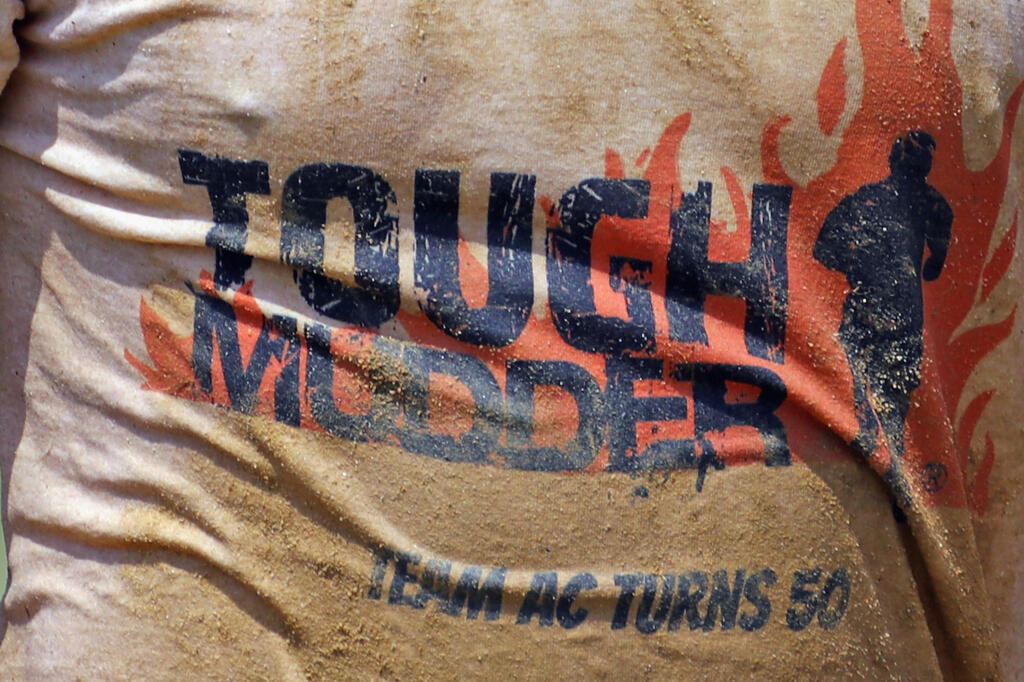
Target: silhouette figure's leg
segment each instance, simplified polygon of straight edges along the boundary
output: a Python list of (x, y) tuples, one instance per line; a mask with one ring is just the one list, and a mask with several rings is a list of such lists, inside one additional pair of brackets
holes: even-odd
[(858, 433), (851, 445), (864, 457), (871, 457), (877, 449), (877, 440), (879, 428), (879, 424), (875, 414), (863, 376), (863, 372), (858, 368), (853, 368), (854, 405), (859, 427)]
[(912, 393), (920, 384), (920, 366), (922, 355), (922, 344), (920, 338), (913, 335), (908, 335), (891, 343), (886, 349), (885, 363), (887, 367), (883, 381), (886, 406), (884, 415), (879, 412), (889, 443), (890, 449), (894, 457), (902, 458), (904, 451), (904, 430)]
[(840, 330), (840, 336), (852, 375), (853, 385), (854, 411), (858, 421), (859, 432), (851, 444), (865, 459), (876, 452), (879, 424), (869, 396), (870, 388), (865, 378), (872, 363), (870, 348), (866, 346), (863, 336), (854, 332), (852, 326), (844, 318), (844, 323)]
[(920, 379), (919, 365), (921, 356), (920, 343), (911, 338), (903, 338), (887, 343), (884, 348), (884, 362), (879, 363), (876, 406), (890, 452), (890, 469), (885, 479), (893, 488), (902, 504), (910, 501), (906, 479), (903, 472), (904, 438), (906, 419), (909, 409), (912, 391), (919, 385)]
[(892, 457), (901, 461), (904, 453), (904, 435), (906, 416), (909, 409), (910, 399), (909, 395), (899, 395), (895, 393), (885, 398), (888, 405), (884, 413), (880, 414)]

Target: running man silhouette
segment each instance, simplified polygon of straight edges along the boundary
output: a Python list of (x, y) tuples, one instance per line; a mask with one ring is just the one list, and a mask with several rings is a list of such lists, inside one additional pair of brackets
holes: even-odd
[[(902, 504), (910, 500), (901, 468), (904, 449), (904, 428), (912, 391), (919, 387), (922, 352), (923, 301), (921, 280), (930, 281), (940, 277), (951, 236), (952, 209), (941, 193), (925, 181), (931, 169), (935, 141), (927, 132), (913, 131), (895, 140), (889, 156), (890, 175), (880, 182), (864, 186), (842, 200), (826, 217), (814, 249), (814, 257), (828, 268), (845, 273), (850, 287), (838, 333), (853, 375), (854, 404), (860, 430), (851, 445), (867, 458), (877, 450), (879, 435), (884, 436), (892, 459), (886, 479)], [(931, 254), (921, 267), (926, 243)]]

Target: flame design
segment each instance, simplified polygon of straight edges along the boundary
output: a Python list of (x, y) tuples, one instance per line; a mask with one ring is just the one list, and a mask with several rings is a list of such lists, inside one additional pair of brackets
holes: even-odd
[[(996, 392), (965, 396), (965, 386), (980, 362), (1008, 337), (1014, 325), (1015, 309), (1002, 319), (961, 330), (976, 305), (987, 300), (1012, 263), (1017, 237), (1017, 218), (988, 258), (1008, 182), (1010, 136), (1024, 87), (1017, 88), (1007, 106), (998, 153), (989, 165), (978, 172), (969, 170), (964, 156), (961, 85), (951, 53), (952, 0), (932, 0), (928, 31), (916, 52), (905, 36), (900, 4), (885, 0), (858, 0), (857, 29), (864, 61), (863, 99), (844, 129), (837, 132), (847, 108), (846, 38), (836, 43), (817, 88), (818, 125), (826, 135), (841, 134), (835, 165), (802, 187), (789, 178), (780, 153), (780, 135), (791, 119), (783, 115), (767, 124), (760, 141), (764, 181), (793, 186), (789, 235), (790, 297), (786, 363), (780, 366), (747, 354), (742, 339), (744, 304), (738, 300), (709, 298), (706, 308), (708, 347), (671, 341), (664, 307), (670, 215), (680, 204), (684, 183), (677, 170), (677, 158), (692, 119), (687, 113), (670, 122), (653, 149), (645, 149), (633, 164), (651, 184), (648, 215), (642, 221), (602, 218), (593, 237), (594, 288), (598, 313), (626, 317), (624, 301), (595, 275), (607, 269), (611, 254), (651, 261), (650, 292), (655, 301), (657, 356), (670, 363), (699, 361), (758, 365), (776, 371), (790, 389), (790, 398), (780, 411), (797, 460), (803, 452), (836, 451), (832, 433), (849, 442), (856, 433), (850, 372), (837, 336), (846, 280), (815, 261), (812, 252), (821, 224), (840, 198), (886, 175), (889, 147), (897, 136), (914, 129), (929, 130), (938, 144), (929, 181), (950, 200), (954, 212), (953, 239), (943, 276), (925, 285), (925, 352), (921, 384), (908, 418), (907, 470), (920, 471), (926, 464), (923, 443), (929, 443), (950, 476), (947, 486), (926, 498), (929, 503), (986, 510), (989, 480), (998, 454), (986, 433), (984, 451), (971, 476), (970, 447), (983, 414)], [(144, 299), (140, 302), (140, 322), (151, 367), (125, 350), (125, 359), (145, 377), (144, 388), (189, 400), (231, 406), (216, 347), (213, 353), (213, 391), (203, 391), (192, 367), (192, 336), (178, 337)], [(415, 342), (481, 357), (504, 390), (504, 359), (563, 359), (581, 366), (604, 383), (603, 358), (565, 345), (549, 320), (531, 316), (520, 338), (505, 348), (481, 350), (445, 335), (422, 314), (400, 311), (397, 320)], [(716, 239), (727, 223), (718, 216), (712, 222), (712, 257), (727, 260), (720, 252), (750, 233), (750, 199), (736, 173), (724, 166), (720, 171), (737, 229), (728, 240)], [(259, 334), (269, 328), (248, 282), (230, 298), (238, 326), (243, 365), (248, 365)], [(459, 278), (470, 305), (483, 305), (487, 289), (487, 269), (461, 244)], [(272, 359), (262, 380), (253, 413), (273, 417), (274, 380), (281, 373), (282, 361)], [(723, 456), (730, 465), (756, 461), (758, 444), (745, 433), (736, 433)], [(693, 437), (692, 414), (688, 423), (663, 425), (647, 434), (638, 424), (638, 441)], [(334, 386), (340, 406), (358, 409), (368, 394), (357, 376), (349, 386)], [(645, 382), (647, 395), (687, 394), (687, 386), (669, 379)], [(627, 165), (617, 151), (605, 152), (605, 176), (627, 178)], [(321, 430), (310, 416), (302, 369), (299, 374), (301, 427)], [(559, 225), (554, 200), (539, 198), (550, 229)], [(202, 293), (219, 296), (209, 273), (203, 271), (199, 282)], [(606, 469), (608, 451), (603, 449), (588, 471)], [(301, 337), (294, 349), (304, 369), (306, 346)], [(345, 346), (346, 330), (335, 330), (331, 345)], [(883, 474), (888, 464), (878, 455), (871, 464)], [(539, 426), (538, 439), (559, 439)], [(967, 405), (955, 425), (954, 418), (964, 401)], [(802, 287), (806, 282), (824, 282), (824, 286)]]
[[(842, 136), (836, 165), (804, 187), (795, 187), (791, 209), (791, 224), (819, 226), (837, 199), (884, 175), (888, 148), (894, 138), (909, 130), (924, 129), (931, 133), (938, 143), (929, 180), (950, 202), (954, 211), (953, 238), (946, 265), (950, 274), (924, 286), (926, 311), (924, 379), (908, 420), (908, 432), (914, 435), (919, 455), (922, 443), (941, 444), (949, 460), (942, 463), (961, 480), (943, 492), (942, 503), (967, 505), (982, 514), (995, 455), (991, 439), (986, 436), (986, 452), (972, 479), (967, 480), (970, 443), (991, 392), (974, 398), (953, 428), (952, 420), (963, 400), (966, 383), (978, 366), (1012, 331), (1016, 308), (1003, 319), (960, 331), (978, 300), (984, 302), (1009, 269), (1016, 243), (1016, 219), (990, 259), (986, 259), (995, 232), (1008, 181), (1011, 133), (1024, 89), (1024, 83), (1013, 92), (1004, 114), (1003, 131), (997, 153), (988, 166), (976, 172), (968, 169), (964, 151), (961, 83), (951, 52), (952, 0), (932, 0), (928, 25), (920, 50), (914, 51), (904, 33), (901, 5), (883, 0), (858, 0), (856, 15), (864, 62), (863, 101)], [(782, 116), (767, 127), (762, 142), (764, 176), (769, 182), (796, 185), (785, 172), (779, 153), (779, 135), (790, 119)], [(837, 79), (841, 41), (826, 68), (819, 95), (828, 88), (823, 81)], [(790, 245), (795, 258), (808, 259), (814, 241), (801, 241)], [(833, 115), (820, 112), (821, 129), (827, 133)], [(947, 415), (945, 422), (926, 418), (930, 415)]]
[(822, 75), (817, 92), (818, 122), (823, 133), (828, 136), (832, 135), (847, 104), (847, 74), (845, 68), (845, 63), (847, 39), (843, 38), (836, 45)]
[(123, 351), (125, 358), (146, 380), (143, 389), (167, 394), (176, 397), (201, 402), (209, 402), (199, 388), (192, 366), (193, 336), (178, 337), (173, 334), (164, 319), (142, 298), (140, 302), (140, 319), (146, 351), (155, 366), (151, 367), (138, 359), (128, 350)]
[[(193, 363), (193, 335), (177, 336), (171, 331), (167, 322), (142, 298), (140, 302), (140, 320), (146, 352), (154, 365), (148, 365), (125, 349), (124, 354), (126, 359), (146, 380), (142, 388), (193, 401), (231, 407), (232, 403), (224, 378), (217, 338), (215, 336), (211, 360), (212, 390), (205, 392), (196, 376)], [(239, 349), (243, 366), (249, 365), (260, 335), (264, 328), (275, 339), (279, 333), (265, 316), (253, 294), (254, 282), (248, 281), (232, 294), (230, 302), (237, 321)], [(261, 379), (253, 414), (274, 418), (274, 383), (283, 368), (283, 361), (272, 356)], [(202, 270), (199, 280), (200, 291), (207, 296), (220, 297), (227, 295), (215, 288), (212, 273)], [(323, 430), (308, 416), (309, 411), (304, 399), (305, 390), (300, 392), (304, 428)], [(299, 353), (303, 368), (305, 364), (306, 343), (301, 338), (296, 347), (289, 347), (284, 355)], [(300, 373), (300, 387), (304, 380), (304, 376)]]

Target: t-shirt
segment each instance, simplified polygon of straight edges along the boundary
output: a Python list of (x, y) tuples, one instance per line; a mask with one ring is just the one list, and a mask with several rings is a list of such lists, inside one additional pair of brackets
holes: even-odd
[(1023, 676), (1021, 534), (1022, 263), (1017, 242), (1024, 152), (1020, 103), (1024, 73), (1021, 2), (651, 0), (440, 2), (432, 0), (2, 0), (0, 70), (11, 75), (0, 99), (0, 171), (3, 521), (10, 567), (0, 658), (3, 679), (883, 679), (1014, 679)]

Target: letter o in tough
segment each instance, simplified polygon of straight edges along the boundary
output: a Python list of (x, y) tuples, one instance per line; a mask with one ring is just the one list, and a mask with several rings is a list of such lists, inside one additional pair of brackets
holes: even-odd
[[(296, 268), (296, 280), (303, 298), (317, 311), (336, 320), (369, 328), (375, 328), (395, 315), (399, 307), (398, 221), (395, 195), (388, 182), (370, 169), (351, 165), (318, 163), (301, 167), (292, 173), (285, 183), (283, 194), (280, 252), (282, 261)], [(324, 234), (328, 201), (337, 198), (346, 199), (352, 207), (355, 227), (355, 287), (324, 275)]]

